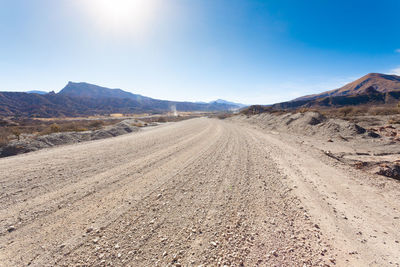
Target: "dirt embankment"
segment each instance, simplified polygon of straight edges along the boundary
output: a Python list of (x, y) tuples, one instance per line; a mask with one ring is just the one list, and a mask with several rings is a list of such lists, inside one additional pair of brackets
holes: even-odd
[(336, 138), (354, 136), (366, 137), (369, 136), (378, 137), (370, 132), (358, 125), (342, 119), (329, 119), (317, 112), (307, 112), (303, 113), (287, 113), (283, 114), (269, 113), (263, 113), (251, 116), (240, 115), (230, 118), (234, 121), (245, 121), (256, 124), (265, 129), (286, 132), (291, 132), (309, 136), (332, 137)]
[[(297, 135), (303, 138), (302, 144), (307, 140), (310, 145), (318, 148), (327, 155), (337, 160), (368, 172), (386, 176), (391, 178), (400, 179), (400, 125), (396, 116), (374, 116), (350, 118), (346, 120), (338, 118), (328, 118), (317, 112), (307, 112), (303, 113), (287, 113), (283, 114), (269, 113), (263, 113), (251, 116), (239, 115), (228, 119), (237, 122), (244, 122), (256, 125), (272, 133), (279, 134)], [(389, 122), (398, 122), (393, 124)]]
[(53, 133), (46, 135), (37, 136), (33, 135), (24, 136), (21, 140), (15, 140), (0, 148), (0, 157), (5, 157), (29, 152), (36, 151), (40, 149), (61, 145), (70, 144), (93, 140), (97, 140), (121, 135), (133, 132), (137, 132), (140, 128), (136, 125), (147, 125), (149, 124), (133, 119), (127, 119), (129, 120), (124, 120), (114, 125), (107, 126), (102, 129), (91, 131), (69, 132), (65, 132)]

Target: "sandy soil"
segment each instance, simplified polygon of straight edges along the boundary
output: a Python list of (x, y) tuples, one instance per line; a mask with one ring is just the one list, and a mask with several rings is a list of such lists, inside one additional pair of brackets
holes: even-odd
[(311, 145), (307, 145), (301, 137), (270, 132), (249, 124), (202, 118), (169, 124), (139, 132), (108, 139), (46, 149), (26, 154), (0, 159), (0, 266), (77, 266), (290, 266), (399, 266), (400, 262), (400, 187), (397, 181), (356, 170), (329, 157)]

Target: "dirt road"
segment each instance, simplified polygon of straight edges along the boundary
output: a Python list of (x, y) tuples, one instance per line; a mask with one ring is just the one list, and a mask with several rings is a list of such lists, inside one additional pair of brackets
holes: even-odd
[(343, 166), (293, 139), (265, 132), (252, 126), (212, 119), (200, 118), (161, 126), (140, 132), (108, 139), (48, 149), (23, 155), (0, 159), (0, 266), (76, 266), (225, 266), (316, 266), (320, 265), (357, 266), (400, 266), (400, 208), (398, 183), (391, 181), (384, 186), (377, 184), (375, 178)]

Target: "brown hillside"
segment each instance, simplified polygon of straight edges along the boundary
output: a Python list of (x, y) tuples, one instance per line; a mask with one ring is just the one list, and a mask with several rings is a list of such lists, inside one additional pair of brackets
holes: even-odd
[(328, 91), (318, 94), (304, 96), (296, 99), (293, 101), (304, 100), (310, 100), (327, 97), (346, 96), (352, 96), (367, 93), (368, 88), (372, 87), (378, 92), (383, 93), (395, 91), (400, 91), (400, 76), (394, 75), (390, 75), (375, 73), (370, 73), (352, 82), (347, 84), (341, 88)]

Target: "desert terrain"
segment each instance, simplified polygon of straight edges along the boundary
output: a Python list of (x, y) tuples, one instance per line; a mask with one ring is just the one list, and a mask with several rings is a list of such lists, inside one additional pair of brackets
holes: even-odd
[[(297, 132), (296, 124), (291, 128), (270, 127), (260, 119), (241, 115), (223, 120), (208, 118), (198, 118), (146, 128), (139, 131), (111, 138), (55, 147), (0, 159), (0, 184), (2, 189), (0, 196), (0, 266), (273, 266), (400, 266), (400, 252), (400, 185), (398, 181), (351, 165), (336, 155), (346, 149), (346, 156), (359, 152), (354, 144), (371, 144), (377, 141), (366, 133), (348, 142), (339, 137), (307, 134), (317, 123), (307, 115), (303, 115), (310, 124), (303, 132)], [(388, 143), (393, 158), (398, 145)], [(353, 128), (347, 125), (349, 135), (353, 135)], [(326, 151), (330, 147), (336, 147), (338, 151)]]

